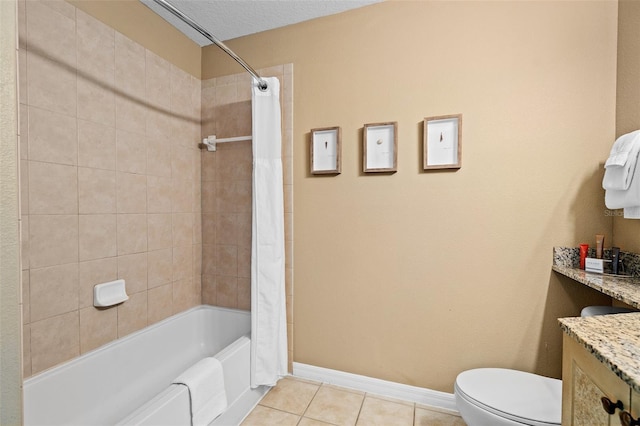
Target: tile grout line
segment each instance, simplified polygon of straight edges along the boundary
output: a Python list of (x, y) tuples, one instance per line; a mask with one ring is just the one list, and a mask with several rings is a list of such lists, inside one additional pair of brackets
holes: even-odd
[[(292, 412), (287, 409), (270, 407), (270, 406), (260, 404), (263, 408), (270, 409), (297, 416), (296, 426), (302, 424), (303, 419), (306, 419), (320, 422), (324, 424), (335, 426), (339, 426), (341, 423), (336, 423), (325, 420), (316, 419), (312, 417), (307, 417), (306, 415), (311, 405), (317, 396), (322, 386), (332, 387), (333, 385), (326, 383), (320, 383), (316, 385), (315, 391), (306, 406), (301, 415), (295, 412)], [(374, 400), (380, 399), (383, 401), (387, 401), (391, 403), (403, 405), (409, 407), (411, 407), (412, 411), (411, 423), (408, 424), (415, 426), (418, 420), (417, 413), (418, 404), (414, 403), (402, 403), (401, 401), (389, 400), (383, 398), (379, 398), (379, 395), (366, 392), (362, 392), (362, 401), (360, 404), (359, 410), (354, 423), (350, 423), (350, 425), (357, 425), (362, 415), (364, 407), (364, 403), (367, 398)], [(341, 387), (340, 390), (344, 390)]]
[(264, 399), (268, 393), (262, 398), (258, 404), (258, 405), (267, 409), (275, 410), (281, 412), (298, 416), (298, 420), (296, 424), (297, 425), (301, 422), (308, 408), (315, 397), (321, 386), (320, 384), (316, 390), (312, 398), (310, 399), (302, 413), (302, 414), (293, 413), (289, 411), (282, 409), (269, 406), (265, 405), (262, 404), (262, 399)]
[[(305, 418), (311, 419), (315, 421), (321, 421), (310, 417), (306, 417), (305, 415), (307, 412), (313, 401), (317, 395), (324, 384), (325, 383), (320, 383), (315, 391), (313, 396), (309, 401), (305, 408), (305, 409), (299, 419), (298, 424)], [(326, 422), (322, 421), (323, 423), (332, 424)]]
[(357, 417), (356, 418), (356, 422), (355, 420), (354, 426), (357, 425), (359, 419), (362, 412), (363, 406), (364, 406), (364, 402), (367, 396), (367, 395), (366, 391), (363, 396), (362, 402), (361, 402)]
[(309, 408), (311, 404), (317, 395), (319, 391), (322, 386), (322, 384), (320, 384), (317, 388), (312, 397), (307, 404), (300, 418), (300, 422), (305, 416), (305, 415)]
[[(287, 414), (298, 416), (299, 416), (301, 420), (302, 418), (303, 417), (295, 413), (292, 413), (283, 409), (263, 405), (259, 403), (256, 407), (259, 406), (269, 410), (272, 410)], [(250, 411), (249, 415), (251, 413)]]

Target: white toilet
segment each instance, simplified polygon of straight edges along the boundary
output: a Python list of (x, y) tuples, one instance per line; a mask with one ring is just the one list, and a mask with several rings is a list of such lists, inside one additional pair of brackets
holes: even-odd
[(562, 384), (561, 380), (549, 378), (525, 372), (507, 369), (493, 368), (480, 368), (462, 372), (457, 376), (455, 384), (455, 399), (460, 414), (468, 426), (510, 426), (519, 425), (542, 426), (561, 425), (561, 418)]

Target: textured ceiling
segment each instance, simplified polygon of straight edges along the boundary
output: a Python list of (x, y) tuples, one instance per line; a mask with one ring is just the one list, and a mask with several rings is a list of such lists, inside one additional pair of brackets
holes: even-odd
[[(379, 2), (383, 0), (168, 0), (171, 4), (196, 22), (219, 40), (223, 41), (316, 18), (333, 14)], [(209, 45), (211, 42), (158, 5), (152, 0), (139, 0), (146, 5), (201, 46)]]

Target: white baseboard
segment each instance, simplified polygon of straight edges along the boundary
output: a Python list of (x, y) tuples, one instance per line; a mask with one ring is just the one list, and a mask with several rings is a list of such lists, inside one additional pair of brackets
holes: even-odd
[(431, 407), (452, 414), (459, 414), (457, 408), (453, 394), (398, 383), (340, 371), (293, 362), (293, 375), (300, 378), (312, 380), (383, 396), (404, 400)]

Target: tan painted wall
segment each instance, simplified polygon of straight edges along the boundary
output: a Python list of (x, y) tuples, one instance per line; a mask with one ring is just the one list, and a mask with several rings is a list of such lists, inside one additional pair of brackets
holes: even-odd
[(201, 48), (182, 33), (169, 24), (162, 18), (138, 0), (66, 0), (71, 4), (105, 23), (124, 35), (136, 41), (146, 48), (196, 77), (200, 78), (201, 64)]
[[(590, 241), (597, 232), (612, 236), (612, 218), (605, 215), (601, 188), (602, 161), (614, 136), (617, 2), (401, 2), (391, 1), (334, 16), (230, 41), (229, 45), (255, 68), (290, 62), (294, 63), (294, 208), (295, 214), (294, 361), (450, 392), (456, 373), (478, 366), (514, 367), (554, 376), (560, 375), (561, 334), (555, 318), (577, 314), (584, 304), (608, 300), (551, 272), (552, 247)], [(463, 168), (457, 172), (427, 173), (421, 172), (421, 127), (424, 116), (463, 113)], [(361, 174), (361, 129), (364, 123), (399, 121), (398, 173), (375, 177)], [(311, 177), (308, 172), (308, 130), (326, 126), (343, 127), (343, 173), (336, 177)], [(238, 72), (238, 66), (214, 48), (203, 49), (203, 79)]]
[[(616, 137), (640, 128), (640, 41), (637, 35), (637, 29), (640, 22), (640, 3), (628, 0), (619, 1), (618, 40), (618, 59), (616, 129)], [(640, 221), (625, 219), (615, 215), (614, 220), (614, 242), (624, 250), (634, 252), (640, 252)], [(622, 210), (615, 212), (620, 214)]]

